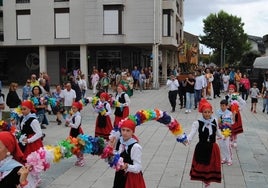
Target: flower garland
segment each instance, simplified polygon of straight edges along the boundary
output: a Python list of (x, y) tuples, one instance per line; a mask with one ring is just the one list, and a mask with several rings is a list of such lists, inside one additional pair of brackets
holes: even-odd
[(232, 133), (230, 126), (226, 125), (222, 125), (220, 129), (222, 134), (225, 138), (230, 137)]
[[(69, 137), (66, 139), (61, 141), (55, 146), (48, 145), (41, 148), (37, 151), (31, 153), (27, 158), (27, 165), (32, 166), (36, 166), (32, 170), (34, 174), (44, 171), (49, 168), (51, 163), (53, 162), (55, 163), (60, 161), (61, 159), (68, 158), (81, 152), (85, 154), (89, 154), (96, 155), (100, 156), (100, 158), (105, 160), (108, 164), (108, 165), (118, 171), (123, 164), (123, 158), (121, 158), (119, 153), (114, 150), (114, 146), (107, 142), (102, 138), (98, 137), (93, 137), (85, 134), (81, 134), (76, 137), (78, 138)], [(179, 122), (166, 113), (158, 109), (152, 110), (142, 110), (138, 111), (135, 115), (131, 115), (127, 118), (123, 120), (119, 123), (119, 128), (114, 129), (111, 134), (111, 136), (115, 135), (120, 136), (119, 129), (122, 124), (125, 120), (129, 119), (135, 122), (137, 126), (148, 121), (155, 120), (165, 125), (171, 132), (175, 136), (177, 141), (181, 143), (185, 143), (187, 141), (187, 137), (183, 130), (183, 129)]]

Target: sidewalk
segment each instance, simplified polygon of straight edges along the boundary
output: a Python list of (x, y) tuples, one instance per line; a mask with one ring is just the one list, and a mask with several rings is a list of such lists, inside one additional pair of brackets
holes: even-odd
[[(143, 151), (142, 161), (144, 177), (148, 188), (203, 188), (201, 182), (191, 181), (189, 175), (193, 152), (198, 136), (197, 134), (194, 140), (190, 146), (185, 146), (177, 142), (167, 127), (155, 121), (149, 121), (136, 128), (136, 134), (139, 138)], [(254, 188), (258, 187), (263, 188), (268, 188), (268, 114), (262, 112), (262, 100), (259, 101), (257, 114), (250, 113), (250, 99), (247, 106), (242, 112), (244, 131), (238, 138), (238, 148), (233, 151), (233, 166), (223, 165), (223, 179), (222, 184), (212, 183), (211, 188)], [(63, 159), (59, 163), (55, 164), (47, 171), (42, 174), (42, 180), (41, 188), (76, 188), (80, 187), (85, 188), (107, 188), (112, 187), (114, 175), (114, 170), (107, 166), (107, 163), (97, 156), (86, 155), (86, 165), (83, 167), (74, 167), (75, 158)], [(168, 99), (166, 89), (163, 87), (158, 90), (147, 90), (142, 92), (136, 91), (131, 99), (130, 114), (135, 114), (138, 110), (145, 109), (152, 109), (157, 108), (167, 113), (178, 120), (182, 125), (186, 133), (189, 133), (193, 121), (197, 120), (202, 115), (195, 110), (188, 114), (184, 113), (185, 109), (180, 110), (178, 105), (175, 113), (170, 113), (171, 108)], [(47, 115), (50, 121), (50, 125), (42, 131), (47, 135), (44, 141), (45, 145), (49, 144), (56, 145), (58, 141), (65, 139), (69, 133), (69, 129), (63, 125), (59, 126), (56, 123), (56, 117), (53, 115)], [(91, 106), (86, 106), (82, 112), (82, 124), (85, 134), (94, 135), (95, 120), (97, 115), (93, 111)], [(219, 107), (220, 97), (211, 101), (215, 112)], [(88, 92), (92, 95), (92, 90)]]

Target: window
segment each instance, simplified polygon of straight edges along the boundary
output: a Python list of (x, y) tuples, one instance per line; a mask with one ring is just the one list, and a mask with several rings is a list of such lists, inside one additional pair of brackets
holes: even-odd
[(18, 10), (16, 11), (17, 15), (17, 38), (18, 40), (25, 39), (31, 39), (31, 21), (30, 10)]
[(169, 37), (172, 36), (172, 32), (173, 28), (172, 26), (173, 20), (173, 14), (172, 10), (168, 9), (164, 9), (166, 10), (163, 10), (163, 28), (162, 33), (163, 31), (163, 36)]
[(122, 17), (123, 5), (104, 5), (104, 18), (103, 23), (104, 21), (104, 26), (103, 31), (104, 29), (104, 34), (122, 34)]
[(69, 8), (59, 8), (54, 10), (55, 12), (55, 38), (68, 38), (70, 37), (69, 30)]
[(30, 3), (30, 0), (16, 0), (16, 2), (17, 4), (22, 3)]

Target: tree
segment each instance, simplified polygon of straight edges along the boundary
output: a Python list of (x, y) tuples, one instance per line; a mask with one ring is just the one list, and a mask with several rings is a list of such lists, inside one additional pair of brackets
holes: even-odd
[(210, 14), (207, 18), (203, 20), (204, 26), (203, 31), (205, 35), (200, 37), (200, 43), (201, 43), (212, 49), (216, 59), (217, 64), (220, 64), (220, 62), (227, 63), (231, 65), (240, 60), (243, 53), (250, 49), (250, 45), (247, 40), (248, 39), (247, 34), (245, 34), (243, 29), (244, 23), (241, 22), (241, 18), (234, 16), (230, 15), (223, 11), (221, 11), (217, 14)]

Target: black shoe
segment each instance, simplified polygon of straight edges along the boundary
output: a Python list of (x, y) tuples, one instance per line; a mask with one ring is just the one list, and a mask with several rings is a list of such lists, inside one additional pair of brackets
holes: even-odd
[(41, 124), (41, 129), (46, 129), (46, 126), (42, 125)]
[(264, 114), (265, 110), (265, 109), (263, 109), (262, 111)]
[(59, 123), (56, 124), (61, 125), (62, 123), (62, 121), (60, 120), (56, 121)]
[(218, 95), (216, 95), (220, 98), (222, 96)]
[(67, 123), (66, 125), (65, 123), (65, 127), (68, 127)]

